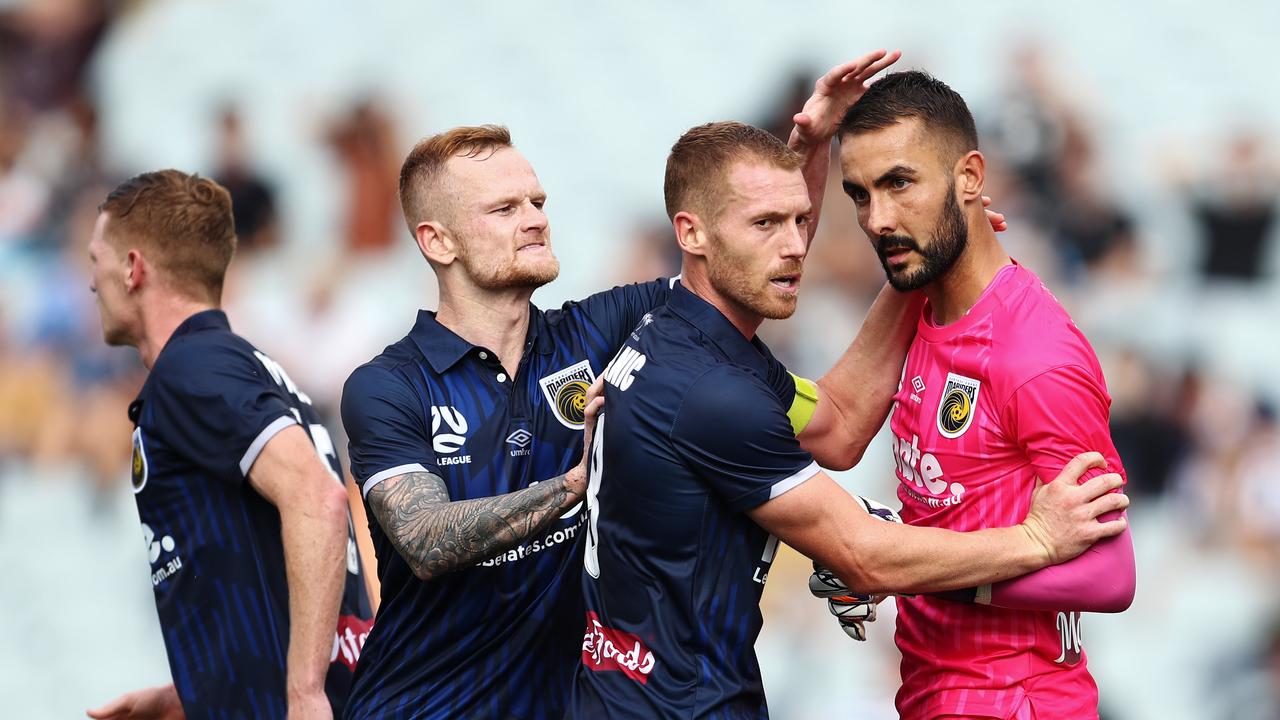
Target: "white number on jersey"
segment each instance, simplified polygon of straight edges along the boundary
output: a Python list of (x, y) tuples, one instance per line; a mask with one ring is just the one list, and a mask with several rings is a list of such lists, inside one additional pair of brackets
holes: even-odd
[(588, 517), (586, 549), (584, 555), (584, 566), (590, 577), (598, 579), (600, 575), (600, 569), (598, 555), (598, 531), (599, 509), (598, 494), (602, 477), (603, 445), (605, 414), (601, 413), (598, 417), (592, 441), (591, 454), (588, 469), (588, 483), (586, 500)]

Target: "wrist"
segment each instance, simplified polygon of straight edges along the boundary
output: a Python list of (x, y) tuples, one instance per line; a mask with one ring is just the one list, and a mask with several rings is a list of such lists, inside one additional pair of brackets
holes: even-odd
[(580, 464), (566, 472), (562, 477), (562, 482), (566, 495), (561, 509), (566, 510), (580, 502), (585, 495), (588, 481), (585, 464)]
[(1047, 535), (1038, 523), (1033, 522), (1029, 519), (1016, 527), (1021, 531), (1023, 552), (1021, 553), (1027, 568), (1026, 572), (1038, 570), (1051, 565), (1055, 562), (1051, 543)]

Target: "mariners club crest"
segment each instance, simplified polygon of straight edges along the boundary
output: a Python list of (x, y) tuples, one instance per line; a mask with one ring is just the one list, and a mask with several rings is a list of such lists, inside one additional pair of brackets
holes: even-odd
[(556, 419), (565, 426), (574, 430), (582, 430), (584, 426), (587, 391), (596, 378), (588, 361), (584, 360), (539, 380), (539, 384)]
[(937, 415), (938, 428), (942, 436), (951, 439), (956, 438), (965, 433), (971, 424), (975, 413), (980, 387), (979, 381), (952, 373), (948, 373)]
[(148, 478), (148, 464), (143, 443), (142, 431), (139, 427), (134, 430), (132, 437), (131, 474), (131, 485), (135, 494), (140, 492), (144, 487)]

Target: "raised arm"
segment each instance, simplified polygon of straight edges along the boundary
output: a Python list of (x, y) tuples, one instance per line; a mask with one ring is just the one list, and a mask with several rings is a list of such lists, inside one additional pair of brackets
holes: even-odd
[[(1073, 482), (1052, 483), (1038, 495), (1026, 520), (1018, 526), (965, 533), (882, 522), (869, 516), (850, 495), (822, 472), (799, 486), (749, 511), (751, 518), (786, 543), (836, 573), (851, 589), (867, 594), (945, 591), (999, 582), (1075, 557), (1099, 539), (1119, 534), (1127, 523), (1122, 519), (1098, 523), (1097, 516), (1126, 507), (1127, 497), (1109, 492), (1123, 483), (1119, 475), (1103, 474), (1079, 486)], [(1087, 467), (1102, 464), (1102, 458), (1094, 452), (1073, 461), (1063, 474), (1078, 476)]]
[(290, 636), (286, 663), (288, 704), (291, 717), (328, 717), (332, 712), (324, 690), (343, 587), (347, 539), (346, 493), (321, 460), (302, 426), (294, 425), (281, 430), (269, 440), (249, 470), (247, 478), (254, 489), (277, 508), (280, 517), (289, 595)]
[(811, 219), (808, 225), (810, 240), (816, 232), (825, 193), (830, 162), (830, 145), (844, 114), (866, 91), (868, 80), (901, 57), (900, 51), (878, 50), (833, 68), (816, 81), (814, 92), (793, 119), (795, 124), (787, 144), (805, 157), (804, 174), (812, 207)]
[(420, 579), (427, 580), (491, 559), (539, 533), (580, 501), (586, 486), (585, 470), (581, 464), (566, 473), (515, 492), (491, 497), (451, 501), (443, 479), (433, 473), (424, 471), (405, 473), (380, 482), (369, 491), (366, 499), (371, 512), (396, 549)]
[(832, 368), (815, 383), (813, 416), (798, 437), (802, 445), (823, 468), (848, 469), (857, 463), (885, 420), (898, 385), (907, 350), (914, 336), (917, 322), (924, 299), (920, 293), (901, 293), (886, 284), (878, 296), (853, 342)]

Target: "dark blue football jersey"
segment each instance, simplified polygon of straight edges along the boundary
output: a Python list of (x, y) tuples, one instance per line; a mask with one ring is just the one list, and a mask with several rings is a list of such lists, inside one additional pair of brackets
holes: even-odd
[[(310, 402), (279, 365), (230, 330), (225, 313), (212, 310), (195, 314), (180, 325), (163, 348), (129, 414), (133, 423), (132, 483), (152, 572), (154, 593), (174, 684), (188, 718), (284, 718), (286, 714), (286, 662), (290, 628), (288, 588), (279, 511), (252, 488), (246, 476), (258, 456), (274, 434), (296, 423), (306, 430), (339, 484), (342, 471), (331, 440)], [(325, 689), (336, 714), (343, 710), (362, 643), (373, 620), (349, 519), (346, 581)]]
[(758, 604), (778, 542), (744, 513), (813, 477), (819, 469), (797, 440), (788, 409), (797, 395), (794, 381), (757, 338), (748, 341), (716, 308), (682, 287), (677, 289), (668, 303), (638, 326), (604, 372), (606, 401), (593, 444), (587, 504), (589, 517), (582, 577), (586, 628), (567, 716), (577, 718), (765, 718), (767, 711), (754, 645), (762, 623)]
[[(532, 305), (525, 349), (515, 377), (509, 377), (492, 350), (472, 345), (438, 323), (433, 312), (422, 311), (409, 335), (351, 374), (344, 390), (342, 412), (354, 473), (365, 495), (382, 480), (413, 471), (434, 473), (444, 480), (452, 501), (510, 493), (564, 473), (578, 463), (582, 455), (583, 397), (592, 382), (645, 312), (665, 301), (674, 280), (619, 287), (545, 313)], [(540, 535), (495, 558), (427, 581), (419, 580), (369, 512), (369, 525), (378, 560), (382, 599), (377, 622), (363, 651), (347, 713), (350, 718), (561, 718), (579, 651), (582, 611), (578, 583), (581, 566), (580, 544), (586, 515), (579, 504)]]

